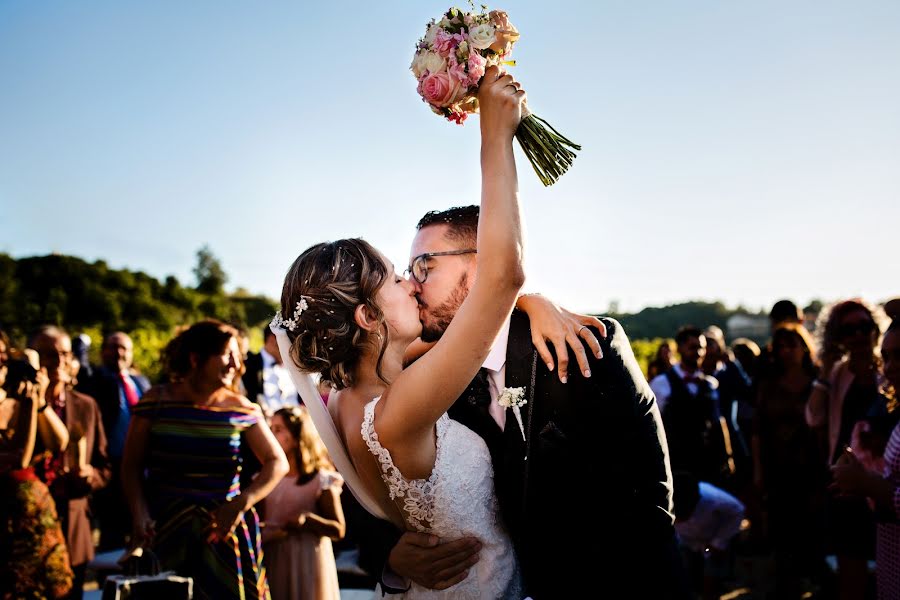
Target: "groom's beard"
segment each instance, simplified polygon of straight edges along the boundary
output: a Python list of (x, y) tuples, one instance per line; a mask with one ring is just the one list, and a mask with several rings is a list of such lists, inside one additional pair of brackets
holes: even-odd
[(460, 279), (446, 301), (437, 307), (432, 308), (428, 306), (424, 306), (426, 318), (423, 322), (423, 327), (421, 338), (424, 342), (437, 342), (449, 326), (456, 313), (468, 294), (468, 275), (464, 272)]

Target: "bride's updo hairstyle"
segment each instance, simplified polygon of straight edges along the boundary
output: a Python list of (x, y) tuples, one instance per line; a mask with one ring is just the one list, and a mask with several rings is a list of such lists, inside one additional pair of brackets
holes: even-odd
[[(354, 385), (354, 374), (365, 349), (378, 351), (376, 372), (382, 379), (381, 364), (388, 342), (388, 332), (383, 313), (376, 303), (375, 296), (390, 274), (379, 253), (366, 241), (356, 238), (314, 245), (302, 253), (294, 262), (285, 278), (281, 301), (282, 322), (291, 341), (290, 359), (302, 370), (319, 374), (338, 390)], [(354, 316), (358, 305), (365, 305), (377, 325), (372, 333), (358, 326)]]

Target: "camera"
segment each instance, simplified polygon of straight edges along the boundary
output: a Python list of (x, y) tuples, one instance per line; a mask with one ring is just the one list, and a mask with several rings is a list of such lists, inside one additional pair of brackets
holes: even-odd
[(18, 395), (20, 386), (22, 382), (29, 382), (33, 384), (37, 382), (37, 372), (31, 364), (24, 358), (14, 358), (6, 362), (6, 375), (2, 387), (8, 396), (14, 397)]

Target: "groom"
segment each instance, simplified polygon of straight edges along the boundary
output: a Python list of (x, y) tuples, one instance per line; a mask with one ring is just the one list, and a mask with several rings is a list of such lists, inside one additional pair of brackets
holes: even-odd
[[(672, 506), (672, 481), (665, 435), (656, 402), (636, 362), (621, 324), (606, 318), (607, 338), (599, 336), (604, 359), (591, 358), (589, 378), (575, 372), (564, 382), (541, 362), (532, 344), (528, 317), (514, 310), (508, 327), (501, 332), (480, 374), (450, 410), (450, 415), (483, 437), (491, 453), (500, 508), (522, 566), (528, 592), (534, 599), (606, 595), (634, 598), (681, 598), (684, 587), (674, 536)], [(411, 251), (410, 278), (416, 284), (423, 325), (423, 341), (436, 341), (444, 333), (465, 298), (477, 272), (477, 205), (427, 213), (419, 223)], [(441, 590), (463, 579), (477, 557), (477, 540), (437, 540), (434, 536), (385, 530), (381, 533), (382, 549), (362, 548), (376, 559), (366, 565), (383, 575), (383, 584), (397, 591), (404, 577)], [(520, 408), (521, 425), (512, 408), (502, 408), (497, 400), (503, 388), (523, 388), (527, 403)]]

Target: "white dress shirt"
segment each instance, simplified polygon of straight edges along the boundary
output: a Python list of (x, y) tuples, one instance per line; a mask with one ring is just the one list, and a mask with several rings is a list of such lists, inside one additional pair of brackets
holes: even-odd
[(260, 351), (263, 368), (263, 396), (261, 404), (266, 414), (271, 415), (278, 410), (287, 406), (298, 406), (297, 391), (284, 365), (277, 363), (274, 357), (263, 348)]
[(499, 333), (489, 353), (482, 366), (488, 370), (489, 388), (492, 402), (489, 406), (489, 412), (503, 431), (506, 421), (506, 408), (500, 405), (498, 401), (499, 396), (505, 386), (505, 377), (506, 357), (510, 325), (510, 319), (508, 318)]
[(688, 520), (676, 521), (675, 528), (682, 544), (694, 551), (701, 552), (709, 547), (720, 551), (726, 550), (732, 538), (740, 532), (744, 517), (745, 507), (739, 500), (730, 494), (702, 480), (699, 484), (699, 502)]
[[(662, 411), (672, 394), (671, 385), (666, 374), (664, 373), (657, 376), (650, 382), (650, 386), (655, 396), (659, 410)], [(680, 363), (674, 366), (675, 374), (683, 380), (689, 375), (682, 367)], [(698, 385), (694, 382), (690, 382), (685, 385), (692, 396), (696, 396), (699, 391)], [(717, 383), (715, 379), (711, 378), (708, 380), (713, 387), (712, 394), (713, 398), (718, 398)], [(692, 373), (696, 377), (704, 376), (702, 370), (698, 369)]]

